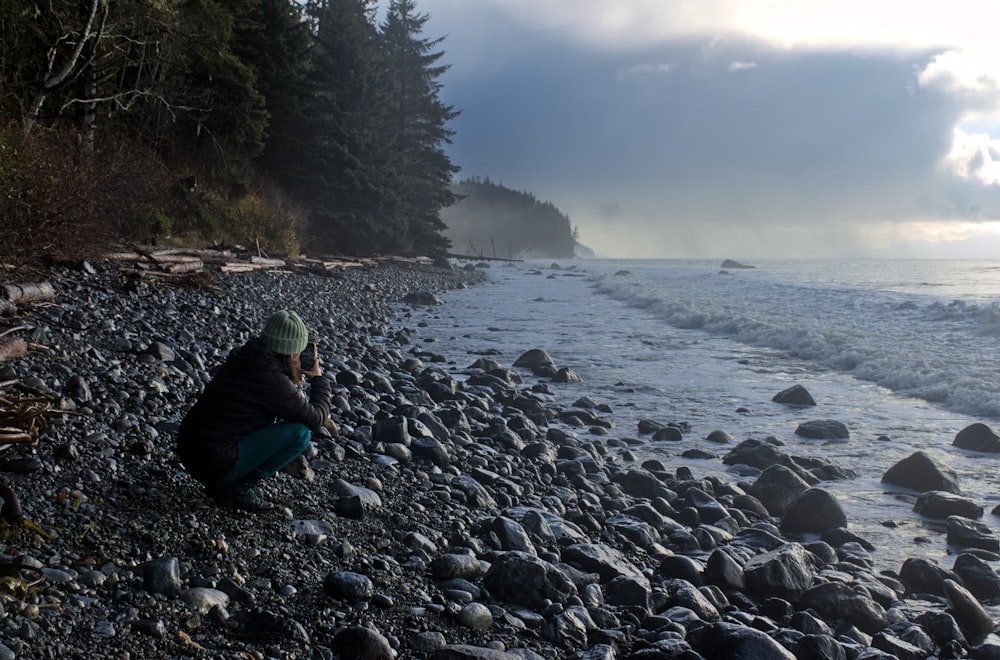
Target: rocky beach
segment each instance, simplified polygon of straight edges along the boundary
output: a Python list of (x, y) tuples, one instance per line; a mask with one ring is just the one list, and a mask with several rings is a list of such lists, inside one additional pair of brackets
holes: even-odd
[[(942, 521), (956, 555), (949, 566), (914, 557), (892, 571), (876, 570), (871, 542), (858, 535), (824, 484), (853, 475), (822, 457), (798, 455), (776, 438), (738, 438), (719, 430), (720, 461), (740, 475), (732, 481), (635, 457), (637, 444), (680, 441), (686, 428), (649, 421), (635, 431), (615, 428), (615, 410), (589, 395), (563, 406), (553, 393), (578, 377), (539, 346), (528, 346), (507, 364), (487, 348), (475, 355), (454, 355), (446, 342), (422, 336), (415, 308), (440, 304), (444, 291), (480, 284), (489, 269), (390, 262), (319, 274), (275, 269), (241, 273), (207, 272), (179, 281), (142, 277), (136, 268), (108, 262), (49, 272), (55, 301), (5, 307), (0, 332), (27, 342), (27, 354), (0, 362), (0, 425), (34, 436), (0, 453), (3, 483), (0, 658), (396, 658), (763, 659), (1000, 658), (1000, 637), (993, 634), (1000, 584), (998, 539), (977, 523), (983, 508), (962, 495), (953, 473), (921, 451), (886, 469), (886, 482), (910, 490), (919, 514)], [(262, 516), (213, 506), (175, 458), (173, 435), (184, 414), (229, 350), (258, 332), (269, 312), (295, 308), (313, 331), (334, 393), (333, 418), (305, 455), (263, 487), (279, 510)], [(839, 421), (819, 419), (802, 430), (819, 438), (837, 436)], [(971, 448), (996, 440), (986, 428), (962, 431)], [(802, 405), (807, 391), (783, 391), (790, 405)], [(691, 460), (713, 459), (692, 449)]]

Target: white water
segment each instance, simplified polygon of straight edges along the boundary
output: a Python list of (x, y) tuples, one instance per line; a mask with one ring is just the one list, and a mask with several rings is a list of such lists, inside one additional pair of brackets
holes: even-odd
[[(638, 449), (641, 458), (656, 457), (671, 466), (688, 465), (697, 475), (718, 474), (731, 481), (741, 480), (718, 460), (689, 460), (675, 456), (694, 446), (724, 455), (726, 448), (703, 441), (712, 430), (723, 429), (739, 439), (775, 436), (783, 440), (790, 455), (823, 456), (860, 474), (856, 480), (823, 483), (843, 501), (851, 529), (876, 544), (879, 567), (895, 570), (906, 556), (928, 556), (951, 568), (940, 525), (911, 513), (911, 498), (883, 487), (880, 476), (893, 464), (920, 448), (958, 472), (963, 492), (985, 506), (984, 522), (996, 530), (1000, 521), (989, 513), (1000, 500), (1000, 455), (977, 455), (951, 447), (956, 432), (977, 420), (996, 428), (1000, 418), (1000, 263), (975, 261), (766, 261), (722, 274), (716, 261), (566, 261), (556, 270), (547, 262), (489, 269), (490, 283), (445, 295), (446, 306), (415, 311), (416, 339), (465, 368), (484, 348), (501, 351), (497, 359), (507, 367), (528, 348), (545, 348), (560, 366), (569, 366), (583, 377), (583, 383), (551, 386), (565, 407), (585, 394), (614, 408), (612, 437), (636, 438), (638, 419), (687, 422), (693, 427), (681, 443), (651, 443)], [(803, 439), (793, 433), (799, 422), (834, 418), (850, 428), (850, 441), (834, 443)], [(819, 406), (800, 410), (771, 402), (773, 394), (794, 384), (805, 385)]]

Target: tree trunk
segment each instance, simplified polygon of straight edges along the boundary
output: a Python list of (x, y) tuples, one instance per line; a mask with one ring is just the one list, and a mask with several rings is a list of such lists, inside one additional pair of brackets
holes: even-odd
[(50, 302), (54, 300), (55, 296), (55, 292), (52, 286), (49, 282), (43, 282), (39, 283), (5, 284), (0, 285), (0, 297), (12, 303), (27, 302)]

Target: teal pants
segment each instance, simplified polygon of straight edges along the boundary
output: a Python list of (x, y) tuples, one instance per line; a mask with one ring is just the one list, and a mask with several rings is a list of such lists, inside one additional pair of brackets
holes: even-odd
[(269, 478), (300, 455), (308, 446), (311, 436), (309, 428), (303, 424), (295, 422), (283, 422), (268, 425), (249, 434), (240, 440), (237, 461), (231, 469), (216, 485), (226, 485), (247, 476), (255, 476), (261, 479)]

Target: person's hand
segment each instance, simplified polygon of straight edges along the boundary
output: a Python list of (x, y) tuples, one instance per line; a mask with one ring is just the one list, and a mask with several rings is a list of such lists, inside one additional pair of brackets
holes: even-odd
[(313, 365), (311, 369), (302, 371), (303, 375), (310, 379), (317, 377), (321, 377), (323, 374), (322, 368), (319, 360), (318, 353), (315, 353)]

